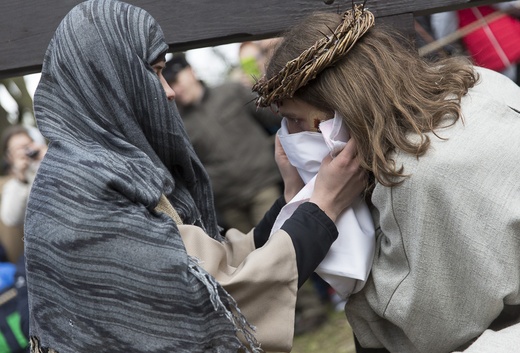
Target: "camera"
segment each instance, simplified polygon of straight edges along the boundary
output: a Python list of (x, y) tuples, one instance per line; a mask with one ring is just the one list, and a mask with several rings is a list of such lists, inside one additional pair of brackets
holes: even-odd
[(38, 150), (32, 149), (28, 149), (26, 152), (26, 156), (32, 159), (36, 159), (38, 156), (40, 151)]

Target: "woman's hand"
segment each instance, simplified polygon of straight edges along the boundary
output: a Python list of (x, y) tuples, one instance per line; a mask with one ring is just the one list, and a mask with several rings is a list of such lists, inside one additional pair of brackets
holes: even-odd
[(304, 187), (304, 183), (295, 167), (291, 165), (285, 152), (279, 140), (278, 134), (276, 135), (275, 142), (275, 160), (277, 164), (284, 182), (284, 197), (286, 202), (288, 202)]
[(316, 179), (313, 193), (309, 201), (316, 204), (334, 221), (341, 212), (352, 204), (365, 188), (367, 184), (367, 174), (361, 167), (357, 157), (357, 148), (354, 140), (350, 139), (342, 151), (335, 157), (328, 156), (323, 160)]

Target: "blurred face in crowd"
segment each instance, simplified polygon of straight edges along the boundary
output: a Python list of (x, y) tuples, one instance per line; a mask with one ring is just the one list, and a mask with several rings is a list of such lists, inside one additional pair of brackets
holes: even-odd
[(31, 151), (36, 150), (36, 146), (32, 139), (25, 133), (19, 133), (12, 136), (9, 140), (7, 144), (7, 156), (11, 165), (16, 165), (19, 160), (27, 161), (30, 157), (28, 155)]
[(179, 71), (175, 78), (170, 84), (173, 89), (175, 93), (175, 100), (177, 104), (182, 106), (186, 106), (197, 103), (202, 98), (203, 92), (203, 87), (201, 83), (197, 78), (193, 70), (190, 66), (188, 66)]

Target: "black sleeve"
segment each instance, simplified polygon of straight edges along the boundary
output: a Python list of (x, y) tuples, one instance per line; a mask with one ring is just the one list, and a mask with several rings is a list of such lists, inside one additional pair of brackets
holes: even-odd
[(269, 238), (271, 230), (278, 215), (285, 204), (285, 200), (283, 196), (280, 196), (275, 202), (269, 211), (265, 214), (263, 218), (255, 228), (253, 236), (254, 236), (255, 248), (261, 247), (266, 243)]
[(298, 288), (307, 280), (324, 258), (328, 252), (332, 244), (336, 239), (338, 235), (338, 231), (335, 224), (331, 220), (316, 204), (310, 202), (306, 202), (299, 206), (290, 218), (285, 222), (281, 228), (288, 233), (292, 240), (295, 249), (298, 272)]

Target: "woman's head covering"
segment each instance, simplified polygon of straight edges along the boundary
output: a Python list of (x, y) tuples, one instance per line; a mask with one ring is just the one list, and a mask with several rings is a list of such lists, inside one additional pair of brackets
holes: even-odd
[(166, 195), (185, 223), (203, 227), (210, 236), (220, 239), (208, 177), (191, 146), (176, 108), (171, 106), (151, 64), (168, 49), (158, 23), (144, 10), (116, 0), (90, 0), (77, 5), (62, 21), (50, 43), (44, 59), (42, 74), (34, 102), (38, 127), (49, 142), (49, 148), (31, 192), (26, 221), (25, 239), (31, 315), (31, 335), (43, 346), (61, 352), (235, 352), (241, 345), (236, 336), (237, 327), (227, 319), (233, 301), (222, 288), (187, 255), (175, 223), (164, 214), (154, 211), (162, 194)]
[(161, 193), (165, 193), (186, 223), (202, 223), (212, 237), (218, 237), (218, 230), (208, 178), (190, 144), (177, 111), (170, 106), (160, 83), (150, 64), (168, 49), (161, 28), (149, 14), (141, 9), (118, 1), (87, 1), (77, 6), (64, 18), (51, 42), (45, 55), (41, 81), (35, 96), (35, 107), (39, 129), (50, 142), (61, 144), (67, 141), (90, 152), (97, 152), (115, 159), (112, 163), (105, 166), (109, 174), (120, 174), (115, 183), (125, 178), (138, 178), (129, 185), (126, 181), (118, 186), (124, 189), (125, 196), (150, 208), (157, 203)]

